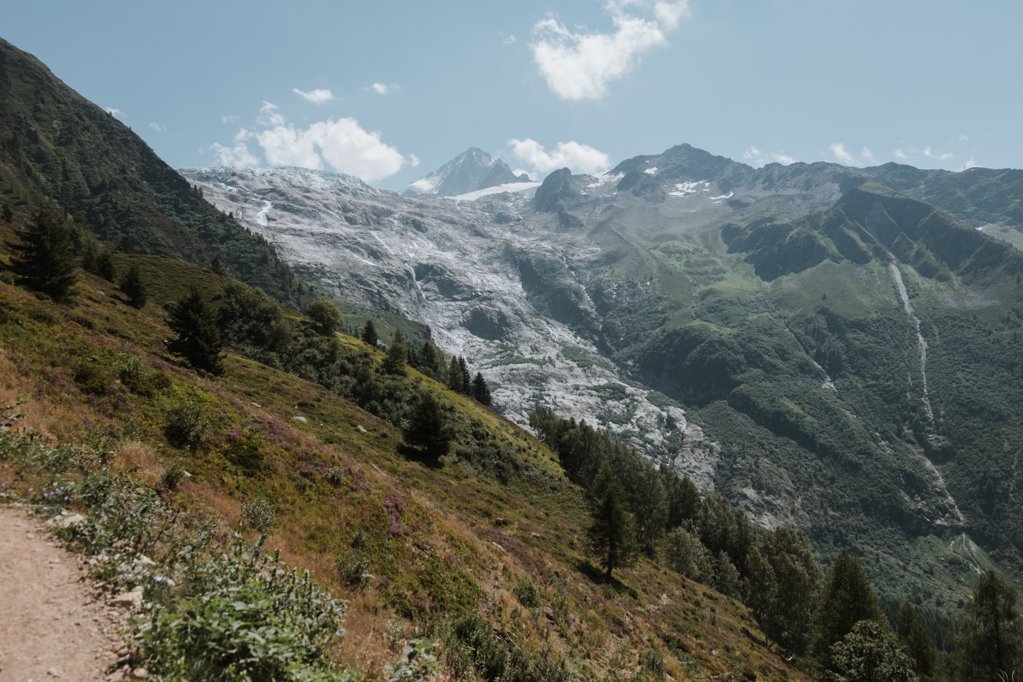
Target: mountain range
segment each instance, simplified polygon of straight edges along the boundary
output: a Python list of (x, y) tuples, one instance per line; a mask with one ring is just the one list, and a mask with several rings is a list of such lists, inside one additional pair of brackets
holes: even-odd
[(408, 185), (401, 193), (409, 195), (424, 195), (455, 196), (464, 195), (488, 188), (518, 183), (530, 183), (530, 177), (522, 172), (516, 175), (503, 160), (494, 158), (488, 153), (478, 148), (472, 147), (463, 152), (434, 171)]
[(1020, 438), (1020, 358), (1016, 344), (1023, 317), (1021, 205), (1023, 172), (1011, 170), (929, 171), (893, 164), (864, 169), (821, 163), (755, 168), (683, 144), (656, 155), (634, 156), (600, 177), (555, 171), (534, 191), (498, 192), (467, 201), (393, 194), (329, 174), (295, 170), (186, 169), (181, 172), (216, 205), (271, 242), (299, 274), (352, 303), (391, 310), (428, 326), (438, 344), (493, 377), (495, 405), (522, 425), (531, 410), (544, 406), (615, 432), (661, 463), (740, 504), (765, 525), (792, 524), (808, 529), (822, 551), (848, 545), (860, 547), (872, 572), (893, 597), (914, 596), (933, 609), (949, 609), (972, 571), (993, 561), (1013, 571), (1023, 538), (1014, 508), (1016, 482), (1011, 445)]

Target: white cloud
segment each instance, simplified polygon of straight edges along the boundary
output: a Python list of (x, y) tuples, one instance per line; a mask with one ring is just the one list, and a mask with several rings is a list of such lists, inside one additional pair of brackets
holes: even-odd
[(866, 147), (863, 147), (860, 153), (860, 158), (865, 162), (871, 164), (876, 164), (876, 159), (874, 155), (870, 149)]
[(415, 168), (419, 166), (421, 162), (420, 158), (414, 154), (410, 154), (408, 158), (408, 162), (411, 167)]
[(517, 42), (517, 37), (513, 34), (508, 34), (500, 33), (499, 35), (503, 45), (508, 46), (515, 45)]
[(259, 165), (259, 159), (249, 151), (246, 141), (250, 134), (244, 127), (236, 135), (233, 141), (233, 145), (229, 147), (215, 142), (208, 148), (217, 154), (220, 165), (236, 167), (255, 167)]
[(156, 132), (161, 133), (166, 132), (167, 129), (166, 126), (157, 122), (150, 122), (148, 126)]
[[(607, 93), (609, 83), (620, 78), (634, 67), (641, 56), (651, 48), (667, 43), (666, 35), (677, 27), (682, 18), (688, 15), (688, 0), (677, 0), (673, 2), (642, 0), (612, 0), (604, 6), (615, 28), (612, 33), (589, 33), (582, 31), (573, 31), (552, 16), (536, 23), (533, 28), (535, 41), (531, 44), (533, 58), (549, 88), (560, 97), (567, 100), (599, 99)], [(637, 16), (636, 11), (644, 13), (647, 17)]]
[(978, 167), (978, 162), (972, 154), (970, 157), (963, 165), (960, 169), (960, 171), (964, 171), (973, 168)]
[(304, 91), (297, 88), (293, 88), (293, 92), (307, 101), (314, 104), (319, 105), (332, 101), (336, 99), (330, 89), (316, 89), (309, 91)]
[(277, 126), (285, 124), (285, 118), (280, 114), (277, 106), (270, 102), (264, 100), (261, 105), (259, 115), (257, 118), (257, 122), (262, 125), (271, 126)]
[(551, 150), (545, 149), (543, 145), (531, 138), (509, 140), (512, 154), (532, 168), (536, 174), (543, 176), (554, 170), (566, 167), (577, 173), (597, 174), (606, 171), (610, 166), (610, 159), (606, 154), (590, 146), (571, 141), (567, 142), (560, 142)]
[(929, 146), (926, 146), (921, 153), (927, 158), (935, 160), (943, 161), (952, 159), (955, 156), (951, 153), (945, 152), (937, 152)]
[(375, 82), (368, 88), (379, 95), (385, 96), (397, 92), (399, 88), (399, 86), (392, 84), (387, 84)]
[(257, 121), (263, 128), (252, 131), (241, 128), (230, 146), (215, 143), (208, 148), (215, 152), (223, 165), (247, 167), (259, 166), (262, 159), (250, 150), (249, 142), (254, 140), (266, 163), (271, 166), (296, 166), (314, 169), (326, 168), (356, 176), (368, 182), (380, 180), (396, 173), (407, 163), (414, 166), (418, 164), (418, 158), (412, 155), (407, 159), (395, 148), (383, 142), (379, 132), (364, 130), (356, 119), (351, 117), (315, 122), (304, 128), (290, 124), (273, 103), (263, 101)]
[(222, 115), (221, 118), (222, 123), (227, 124), (237, 123), (240, 119), (240, 117), (236, 115)]
[(893, 156), (900, 161), (904, 161), (908, 159), (908, 155), (905, 150), (901, 148), (894, 149)]
[(852, 165), (855, 161), (854, 157), (846, 150), (844, 144), (840, 143), (834, 143), (830, 145), (830, 150), (835, 159), (840, 163), (844, 165)]
[(115, 107), (108, 107), (104, 110), (109, 114), (120, 119), (124, 119), (128, 116), (123, 111)]
[(767, 152), (755, 146), (751, 146), (743, 152), (743, 160), (750, 165), (758, 168), (770, 163), (778, 163), (784, 165), (788, 165), (795, 163), (795, 159), (791, 156), (782, 152)]

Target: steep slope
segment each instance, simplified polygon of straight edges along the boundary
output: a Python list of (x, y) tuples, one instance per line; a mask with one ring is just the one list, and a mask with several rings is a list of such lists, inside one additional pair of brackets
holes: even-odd
[(180, 257), (207, 267), (215, 255), (238, 278), (262, 288), (281, 300), (298, 302), (303, 288), (265, 240), (251, 233), (204, 201), (200, 193), (155, 155), (147, 145), (125, 125), (69, 88), (33, 57), (0, 38), (0, 198), (19, 212), (29, 206), (51, 205), (85, 225), (105, 242), (120, 249)]
[[(127, 476), (156, 487), (171, 509), (199, 514), (225, 531), (251, 528), (252, 509), (271, 509), (266, 544), (346, 599), (345, 637), (335, 653), (343, 664), (366, 678), (379, 675), (428, 632), (431, 638), (456, 637), (466, 627), (513, 657), (518, 670), (546, 670), (546, 679), (559, 679), (562, 663), (580, 679), (590, 679), (610, 668), (640, 671), (651, 664), (676, 678), (756, 673), (766, 679), (801, 679), (801, 675), (771, 651), (744, 606), (644, 560), (609, 585), (592, 579), (585, 550), (586, 505), (580, 489), (566, 482), (550, 452), (527, 433), (421, 375), (391, 380), (370, 369), (369, 378), (435, 394), (461, 435), (453, 457), (436, 464), (408, 456), (399, 430), (329, 390), (232, 352), (223, 379), (200, 375), (166, 353), (164, 341), (170, 334), (160, 304), (178, 297), (193, 284), (213, 299), (230, 282), (185, 264), (151, 256), (122, 255), (116, 266), (139, 265), (153, 288), (154, 303), (135, 311), (109, 282), (88, 275), (78, 288), (75, 307), (58, 306), (0, 281), (0, 405), (18, 405), (16, 419), (5, 409), (2, 421), (33, 437), (0, 439), (0, 470), (7, 494), (24, 495), (46, 505), (51, 490), (75, 485), (75, 469), (94, 447), (101, 452), (102, 471), (81, 496), (97, 496)], [(449, 673), (472, 674), (473, 666), (501, 663), (494, 650), (456, 649), (459, 640), (447, 638), (439, 650)], [(168, 425), (177, 423), (183, 406), (201, 410), (201, 438), (190, 446), (175, 441)], [(340, 357), (376, 366), (381, 358), (352, 337), (337, 337), (334, 350)], [(20, 468), (30, 444), (52, 440), (67, 446), (36, 465)], [(484, 466), (487, 456), (511, 463), (501, 479)], [(179, 471), (173, 487), (167, 472)]]
[[(270, 224), (263, 234), (290, 234), (285, 253), (302, 251), (305, 269), (318, 262), (323, 280), (430, 324), (441, 346), (464, 354), (498, 380), (498, 406), (519, 423), (530, 408), (542, 404), (614, 429), (647, 452), (745, 507), (765, 524), (794, 523), (807, 529), (822, 552), (857, 545), (888, 599), (913, 598), (927, 609), (946, 612), (961, 599), (975, 558), (965, 555), (949, 570), (946, 549), (977, 544), (1013, 571), (1022, 537), (1010, 509), (1016, 491), (1014, 456), (995, 442), (1012, 443), (1023, 417), (1017, 382), (995, 382), (1023, 371), (1011, 343), (1020, 326), (1020, 254), (1011, 244), (1023, 244), (1016, 211), (1019, 173), (976, 169), (958, 174), (889, 165), (865, 170), (822, 163), (754, 168), (682, 144), (658, 155), (635, 157), (597, 178), (557, 170), (531, 196), (493, 196), (454, 206), (442, 200), (338, 189), (334, 194), (294, 196), (281, 204), (281, 226)], [(233, 179), (211, 177), (209, 171), (188, 171), (219, 206), (249, 221), (274, 183), (236, 171)], [(682, 438), (671, 436), (682, 411), (647, 412), (647, 404), (685, 408)], [(362, 218), (357, 224), (333, 211), (335, 204)], [(616, 377), (602, 388), (591, 368)]]
[(403, 193), (411, 195), (424, 194), (444, 196), (456, 196), (470, 193), (487, 188), (514, 183), (528, 182), (529, 178), (523, 174), (515, 175), (507, 164), (501, 159), (496, 159), (483, 150), (473, 147), (460, 154), (437, 169), (406, 187)]

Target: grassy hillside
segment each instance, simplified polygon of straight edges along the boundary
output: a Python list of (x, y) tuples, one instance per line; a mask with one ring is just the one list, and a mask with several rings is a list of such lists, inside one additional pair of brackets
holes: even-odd
[(0, 38), (0, 202), (9, 204), (16, 213), (24, 213), (28, 208), (48, 205), (68, 215), (117, 250), (167, 255), (207, 267), (216, 255), (233, 275), (283, 301), (299, 303), (307, 292), (268, 242), (241, 227), (233, 218), (218, 211), (124, 124), (68, 87), (33, 57)]
[[(407, 456), (400, 430), (322, 387), (236, 354), (227, 355), (225, 376), (216, 379), (195, 373), (166, 352), (163, 341), (171, 336), (160, 303), (176, 298), (195, 282), (213, 296), (226, 281), (182, 263), (151, 256), (120, 255), (116, 266), (139, 265), (152, 299), (141, 311), (130, 308), (113, 284), (87, 275), (77, 284), (75, 305), (59, 306), (0, 281), (0, 399), (6, 423), (44, 443), (75, 445), (109, 454), (103, 470), (122, 472), (159, 492), (163, 504), (212, 520), (220, 529), (268, 527), (267, 545), (347, 601), (344, 636), (332, 656), (367, 679), (380, 679), (410, 640), (433, 640), (447, 674), (486, 675), (486, 651), (503, 651), (535, 674), (556, 675), (561, 666), (579, 678), (699, 679), (718, 675), (766, 679), (800, 678), (768, 645), (743, 605), (645, 560), (619, 573), (617, 584), (600, 581), (585, 549), (586, 506), (580, 489), (567, 482), (554, 457), (542, 444), (484, 407), (411, 370), (406, 383), (438, 396), (456, 427), (455, 454), (433, 464)], [(24, 466), (8, 452), (0, 456), (4, 494), (39, 497), (56, 479), (51, 466)], [(339, 337), (341, 354), (374, 353), (350, 337)], [(513, 463), (496, 475), (487, 463), (495, 458)]]

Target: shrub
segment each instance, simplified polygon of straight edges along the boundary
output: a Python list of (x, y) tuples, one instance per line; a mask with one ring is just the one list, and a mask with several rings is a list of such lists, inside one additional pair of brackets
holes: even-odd
[(534, 608), (539, 606), (540, 598), (539, 592), (534, 585), (529, 579), (523, 578), (519, 582), (515, 588), (514, 593), (520, 604), (528, 608)]
[(109, 378), (100, 368), (92, 364), (82, 364), (76, 370), (74, 376), (74, 381), (82, 392), (93, 395), (102, 395), (107, 393), (109, 389)]
[(345, 475), (344, 469), (337, 465), (330, 467), (326, 474), (325, 478), (329, 485), (336, 488), (341, 486), (344, 481)]
[(368, 564), (363, 557), (347, 554), (337, 558), (336, 565), (340, 577), (348, 586), (355, 588), (362, 588), (368, 583), (370, 576), (368, 569)]
[(186, 476), (186, 470), (179, 464), (172, 464), (165, 472), (161, 478), (160, 484), (160, 488), (167, 491), (176, 491), (180, 483)]
[(263, 500), (256, 500), (242, 504), (241, 510), (242, 516), (242, 520), (245, 525), (263, 535), (267, 534), (275, 525), (277, 520), (276, 511), (272, 504)]
[(167, 440), (172, 446), (183, 449), (197, 450), (205, 444), (208, 432), (212, 423), (212, 418), (206, 407), (194, 398), (187, 398), (178, 404), (169, 411), (164, 429), (164, 434)]

